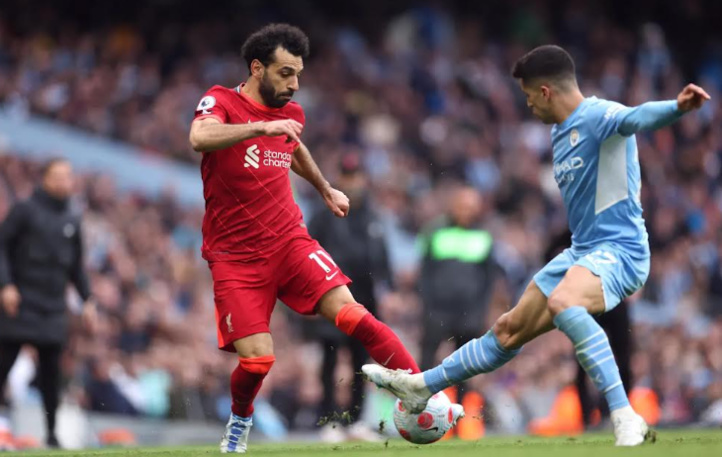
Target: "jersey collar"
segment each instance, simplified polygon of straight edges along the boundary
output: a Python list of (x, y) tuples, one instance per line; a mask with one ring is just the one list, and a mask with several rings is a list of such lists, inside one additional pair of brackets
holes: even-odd
[(569, 125), (578, 115), (585, 104), (591, 99), (595, 98), (597, 97), (585, 97), (579, 104), (571, 114), (561, 123), (556, 126), (561, 129), (562, 129)]
[(255, 108), (261, 111), (272, 113), (280, 112), (285, 107), (277, 108), (270, 107), (258, 102), (243, 92), (242, 88), (246, 85), (246, 83), (242, 83), (236, 86), (234, 90), (243, 98)]

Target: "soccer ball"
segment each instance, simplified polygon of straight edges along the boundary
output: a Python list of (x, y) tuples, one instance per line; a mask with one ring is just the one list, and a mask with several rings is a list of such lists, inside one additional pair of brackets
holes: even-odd
[(397, 400), (394, 409), (393, 417), (394, 423), (398, 431), (403, 438), (408, 441), (415, 444), (427, 444), (435, 442), (442, 438), (453, 425), (453, 420), (452, 405), (449, 399), (443, 392), (439, 392), (431, 397), (424, 411), (419, 414), (413, 414), (406, 411), (401, 402), (401, 400)]

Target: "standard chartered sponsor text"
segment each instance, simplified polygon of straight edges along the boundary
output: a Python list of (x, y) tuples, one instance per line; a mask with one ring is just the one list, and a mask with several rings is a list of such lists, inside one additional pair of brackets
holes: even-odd
[(263, 166), (269, 166), (285, 168), (290, 168), (292, 160), (292, 153), (274, 151), (268, 150), (263, 151)]

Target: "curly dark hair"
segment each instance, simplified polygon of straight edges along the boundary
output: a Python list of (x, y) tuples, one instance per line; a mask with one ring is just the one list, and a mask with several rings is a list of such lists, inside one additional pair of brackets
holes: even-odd
[(309, 53), (309, 40), (306, 34), (299, 28), (288, 24), (280, 23), (274, 23), (265, 26), (248, 37), (242, 47), (242, 56), (246, 61), (250, 70), (251, 63), (257, 59), (266, 67), (273, 62), (273, 56), (275, 51), (279, 46), (291, 53), (292, 55), (306, 58)]
[(575, 80), (575, 67), (574, 62), (570, 54), (561, 47), (553, 45), (545, 45), (536, 48), (521, 57), (515, 64), (512, 70), (512, 77), (526, 81), (528, 81), (539, 78), (546, 78), (558, 80)]

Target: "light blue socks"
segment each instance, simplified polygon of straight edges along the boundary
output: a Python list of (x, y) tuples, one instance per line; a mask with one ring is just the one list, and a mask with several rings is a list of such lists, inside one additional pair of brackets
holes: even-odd
[(599, 391), (603, 393), (611, 411), (630, 405), (620, 377), (619, 371), (606, 334), (585, 308), (576, 306), (567, 309), (557, 315), (554, 319), (555, 326), (566, 335), (573, 342), (578, 361), (592, 380)]
[(423, 373), (425, 383), (432, 394), (439, 392), (450, 386), (458, 384), (476, 375), (493, 371), (502, 366), (519, 353), (520, 349), (508, 350), (501, 346), (495, 334), (490, 330), (483, 337), (472, 340), (443, 360), (442, 364)]
[[(574, 345), (578, 360), (599, 390), (605, 395), (611, 411), (630, 405), (620, 377), (618, 368), (606, 335), (602, 329), (587, 311), (582, 307), (571, 307), (558, 314), (554, 319), (555, 326), (566, 335)], [(507, 350), (501, 346), (492, 330), (482, 337), (471, 341), (450, 355), (438, 366), (423, 373), (425, 383), (432, 394), (458, 384), (478, 374), (491, 372), (502, 366), (518, 354), (520, 350)]]

